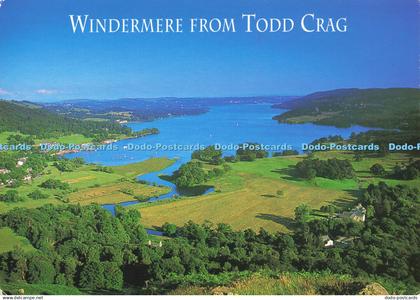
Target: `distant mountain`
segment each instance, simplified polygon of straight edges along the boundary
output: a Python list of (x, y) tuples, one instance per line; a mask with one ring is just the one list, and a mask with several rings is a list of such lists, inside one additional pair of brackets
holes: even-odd
[(84, 121), (56, 114), (42, 108), (38, 105), (30, 102), (6, 101), (0, 101), (0, 132), (8, 131), (31, 135), (43, 138), (46, 137), (58, 137), (64, 135), (76, 133), (91, 137), (98, 135), (103, 136), (113, 133), (128, 133), (130, 130), (116, 123), (108, 122), (96, 122)]
[(270, 103), (277, 104), (292, 99), (292, 97), (266, 96), (262, 97), (241, 97), (207, 98), (177, 98), (173, 97), (151, 98), (126, 98), (114, 100), (88, 100), (82, 99), (43, 104), (45, 108), (56, 113), (82, 119), (111, 120), (145, 121), (172, 116), (201, 114), (207, 112), (211, 106), (225, 105), (244, 104)]
[(312, 122), (316, 124), (327, 125), (331, 125), (339, 127), (348, 127), (352, 125), (360, 125), (372, 127), (391, 129), (420, 130), (420, 89), (410, 88), (391, 88), (387, 89), (344, 89), (320, 92), (315, 93), (272, 106), (276, 108), (290, 109), (290, 110), (273, 118), (283, 123), (301, 123)]

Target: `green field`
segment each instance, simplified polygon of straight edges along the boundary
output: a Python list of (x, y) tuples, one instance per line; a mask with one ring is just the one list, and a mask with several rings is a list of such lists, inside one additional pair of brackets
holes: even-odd
[[(408, 161), (408, 157), (402, 154), (391, 154), (384, 158), (366, 158), (359, 162), (354, 162), (352, 154), (346, 153), (324, 152), (315, 155), (323, 159), (333, 157), (346, 158), (352, 161), (357, 175), (357, 179), (333, 180), (318, 177), (311, 181), (301, 179), (294, 176), (292, 168), (303, 156), (265, 158), (250, 162), (241, 162), (230, 164), (232, 170), (218, 178), (206, 183), (215, 187), (216, 192), (207, 195), (149, 204), (139, 204), (135, 206), (142, 213), (142, 222), (148, 227), (158, 227), (167, 222), (182, 225), (190, 220), (201, 224), (206, 220), (216, 223), (228, 223), (236, 229), (250, 228), (256, 230), (262, 227), (272, 232), (279, 231), (287, 232), (293, 229), (294, 209), (301, 204), (306, 204), (315, 209), (319, 209), (322, 205), (333, 204), (342, 209), (352, 206), (357, 198), (359, 187), (365, 187), (370, 183), (384, 181), (392, 185), (403, 183), (412, 186), (420, 186), (420, 179), (404, 181), (374, 177), (369, 171), (370, 166), (377, 162), (381, 162), (388, 170), (397, 162)], [(277, 191), (283, 191), (283, 196), (277, 196)]]
[(8, 227), (2, 227), (4, 228), (0, 228), (0, 254), (3, 253), (13, 250), (15, 247), (19, 247), (25, 251), (35, 251), (35, 249), (26, 238), (17, 235)]
[[(156, 187), (138, 183), (128, 182), (118, 182), (110, 184), (81, 190), (70, 194), (69, 197), (69, 202), (72, 203), (88, 204), (93, 203), (102, 204), (119, 203), (124, 202), (131, 201), (135, 200), (134, 196), (139, 195), (143, 196), (148, 198), (153, 197), (169, 192), (169, 188), (163, 187)], [(128, 194), (121, 191), (123, 190), (127, 190), (127, 189), (132, 191), (134, 193)]]
[(84, 135), (80, 134), (74, 134), (70, 135), (64, 136), (57, 138), (50, 138), (39, 140), (35, 140), (36, 144), (45, 143), (51, 143), (56, 142), (54, 143), (69, 144), (83, 144), (92, 142), (92, 138), (85, 137)]
[[(131, 164), (121, 167), (113, 167), (115, 173), (108, 173), (96, 171), (96, 165), (85, 165), (72, 172), (60, 172), (56, 167), (51, 164), (46, 168), (43, 175), (35, 179), (29, 184), (24, 184), (16, 189), (21, 196), (26, 196), (36, 189), (40, 189), (49, 196), (47, 199), (35, 200), (25, 197), (25, 201), (14, 203), (10, 203), (0, 202), (0, 213), (3, 213), (13, 208), (18, 207), (35, 208), (47, 204), (63, 204), (63, 197), (68, 200), (65, 202), (87, 204), (92, 203), (105, 204), (118, 203), (128, 201), (135, 200), (134, 196), (143, 196), (148, 197), (163, 194), (168, 191), (168, 187), (155, 187), (135, 182), (134, 177), (137, 175), (157, 171), (170, 165), (175, 161), (164, 158), (155, 158), (138, 163)], [(62, 191), (58, 190), (41, 189), (39, 185), (48, 179), (57, 179), (69, 183), (72, 190), (71, 193), (64, 195)], [(132, 195), (120, 191), (128, 188), (133, 191)], [(6, 193), (9, 188), (1, 187), (0, 194)]]
[(27, 136), (27, 135), (19, 133), (20, 132), (16, 132), (4, 131), (5, 132), (0, 132), (0, 144), (7, 144), (8, 142), (8, 140), (7, 140), (10, 135), (14, 135), (18, 134), (23, 136)]
[(125, 165), (112, 167), (115, 173), (128, 177), (132, 177), (144, 174), (158, 171), (166, 168), (173, 164), (176, 160), (164, 158), (152, 158), (141, 162)]

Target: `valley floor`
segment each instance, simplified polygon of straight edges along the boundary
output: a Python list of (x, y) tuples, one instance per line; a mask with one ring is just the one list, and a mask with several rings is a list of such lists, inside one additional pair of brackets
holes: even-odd
[[(396, 163), (408, 162), (409, 156), (402, 154), (391, 154), (385, 157), (370, 157), (364, 158), (360, 161), (354, 161), (353, 154), (340, 152), (318, 152), (315, 156), (321, 159), (333, 158), (348, 159), (352, 162), (357, 178), (342, 180), (332, 180), (318, 177), (311, 181), (304, 180), (294, 176), (292, 167), (304, 156), (278, 157), (261, 159), (251, 162), (243, 162), (231, 163), (232, 170), (213, 181), (205, 183), (215, 186), (215, 193), (202, 196), (163, 201), (150, 204), (146, 203), (133, 206), (140, 210), (142, 217), (142, 223), (147, 227), (158, 228), (166, 222), (181, 225), (191, 220), (197, 223), (202, 223), (207, 220), (216, 223), (228, 223), (235, 229), (243, 229), (250, 228), (257, 231), (261, 227), (271, 232), (280, 231), (286, 232), (293, 229), (294, 209), (301, 204), (306, 204), (315, 210), (316, 215), (324, 215), (318, 209), (324, 205), (333, 204), (340, 209), (346, 209), (352, 207), (358, 195), (359, 187), (365, 187), (369, 184), (383, 181), (390, 185), (405, 184), (413, 187), (420, 186), (420, 179), (405, 181), (377, 177), (372, 175), (369, 170), (372, 164), (380, 162), (389, 172)], [(277, 195), (280, 190), (282, 195)]]

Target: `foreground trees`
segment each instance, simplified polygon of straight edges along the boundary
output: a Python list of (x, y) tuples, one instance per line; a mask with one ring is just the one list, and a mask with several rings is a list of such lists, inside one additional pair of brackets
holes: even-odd
[[(420, 191), (404, 186), (392, 187), (382, 183), (371, 185), (361, 194), (359, 201), (368, 211), (366, 222), (356, 222), (348, 218), (310, 218), (310, 208), (304, 205), (297, 208), (293, 234), (270, 233), (262, 229), (257, 233), (251, 230), (236, 231), (226, 224), (215, 225), (208, 222), (201, 225), (190, 222), (181, 227), (166, 223), (162, 229), (171, 238), (162, 240), (162, 244), (151, 242), (140, 222), (140, 214), (135, 210), (127, 210), (117, 206), (115, 217), (97, 205), (53, 207), (49, 205), (36, 209), (15, 209), (0, 217), (0, 226), (9, 226), (19, 235), (26, 236), (39, 253), (24, 253), (18, 249), (0, 256), (0, 270), (12, 281), (22, 280), (32, 283), (58, 283), (93, 290), (102, 289), (119, 290), (128, 285), (143, 287), (147, 285), (150, 291), (161, 293), (174, 288), (172, 279), (194, 274), (204, 276), (229, 272), (268, 270), (275, 272), (294, 271), (330, 271), (334, 273), (351, 274), (357, 276), (380, 276), (412, 286), (418, 287), (420, 270), (418, 266), (420, 239), (418, 228), (420, 224), (419, 203)], [(333, 247), (325, 247), (321, 237), (327, 235), (336, 242)]]

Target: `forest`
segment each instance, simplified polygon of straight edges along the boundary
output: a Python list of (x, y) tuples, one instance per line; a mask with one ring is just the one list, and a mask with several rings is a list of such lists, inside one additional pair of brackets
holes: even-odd
[[(179, 227), (172, 224), (165, 224), (162, 229), (168, 237), (160, 242), (150, 242), (145, 230), (141, 224), (141, 217), (138, 211), (117, 207), (115, 217), (97, 205), (82, 206), (74, 205), (56, 207), (49, 205), (34, 209), (16, 208), (0, 216), (0, 226), (8, 226), (18, 234), (26, 237), (38, 251), (29, 253), (16, 249), (0, 256), (0, 269), (9, 281), (33, 283), (53, 283), (76, 287), (89, 293), (99, 290), (107, 290), (111, 293), (123, 293), (129, 286), (142, 293), (167, 293), (182, 284), (182, 276), (211, 276), (249, 271), (270, 270), (274, 272), (325, 271), (381, 280), (391, 280), (406, 293), (413, 293), (419, 286), (419, 251), (420, 241), (418, 227), (420, 219), (419, 208), (419, 191), (405, 186), (390, 187), (384, 183), (367, 187), (357, 201), (367, 209), (367, 218), (365, 222), (357, 222), (347, 218), (332, 217), (312, 219), (306, 217), (311, 211), (306, 208), (296, 208), (294, 233), (270, 233), (262, 229), (257, 233), (251, 230), (235, 231), (227, 224), (213, 224), (209, 222), (200, 225), (191, 222)], [(325, 247), (322, 238), (325, 234), (332, 238), (346, 237), (349, 242), (335, 247)]]
[(101, 140), (105, 139), (111, 134), (130, 134), (132, 130), (117, 123), (113, 122), (106, 122), (84, 121), (52, 113), (37, 106), (24, 103), (8, 101), (0, 101), (0, 132), (6, 131), (17, 132), (39, 138), (59, 137), (74, 134), (81, 134), (87, 137), (95, 138)]
[(272, 106), (278, 108), (291, 109), (280, 115), (273, 117), (280, 122), (300, 123), (307, 122), (312, 122), (323, 125), (331, 125), (339, 127), (349, 127), (352, 125), (360, 125), (377, 128), (396, 129), (411, 131), (418, 131), (420, 126), (418, 120), (420, 109), (418, 105), (418, 100), (420, 97), (420, 89), (411, 88), (391, 88), (387, 89), (342, 89), (315, 93), (286, 102)]

